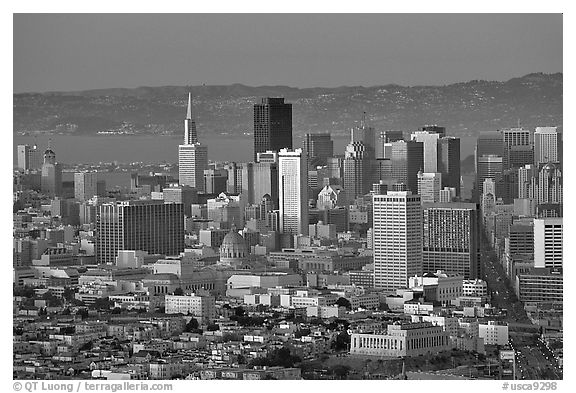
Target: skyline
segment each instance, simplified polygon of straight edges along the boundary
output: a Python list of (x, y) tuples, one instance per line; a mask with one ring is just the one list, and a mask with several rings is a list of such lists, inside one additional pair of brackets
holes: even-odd
[(562, 73), (562, 14), (385, 14), (185, 14), (14, 14), (14, 92), (76, 91), (102, 88), (179, 85), (219, 85), (236, 83), (253, 86), (276, 85), (304, 87), (369, 86), (392, 84), (407, 85), (441, 85), (480, 79), (501, 81), (533, 72)]

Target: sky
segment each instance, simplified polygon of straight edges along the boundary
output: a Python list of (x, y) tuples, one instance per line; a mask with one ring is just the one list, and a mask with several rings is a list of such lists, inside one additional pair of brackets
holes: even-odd
[(13, 93), (82, 90), (103, 88), (174, 85), (223, 85), (238, 83), (254, 86), (283, 85), (302, 87), (372, 86), (393, 83), (403, 85), (440, 85), (479, 79), (502, 81), (534, 72), (562, 73), (562, 14), (102, 14), (13, 14)]

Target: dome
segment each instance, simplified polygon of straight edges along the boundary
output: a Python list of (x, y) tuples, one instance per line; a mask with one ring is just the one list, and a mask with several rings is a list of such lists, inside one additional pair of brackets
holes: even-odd
[(265, 193), (262, 197), (262, 201), (272, 201), (272, 199), (270, 195), (266, 193), (266, 195)]
[(222, 247), (223, 246), (245, 245), (245, 241), (243, 237), (237, 232), (232, 230), (227, 234), (225, 236), (222, 243)]
[(224, 238), (222, 244), (220, 248), (220, 262), (226, 264), (241, 264), (247, 257), (249, 253), (247, 244), (245, 240), (239, 233), (232, 229)]
[(48, 150), (45, 150), (44, 155), (55, 155), (54, 151), (50, 149), (46, 149)]

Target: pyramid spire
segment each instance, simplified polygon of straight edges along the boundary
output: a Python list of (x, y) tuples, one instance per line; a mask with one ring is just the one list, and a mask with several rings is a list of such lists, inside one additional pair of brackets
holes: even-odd
[(189, 93), (187, 109), (187, 112), (186, 119), (192, 119), (192, 96), (190, 91)]

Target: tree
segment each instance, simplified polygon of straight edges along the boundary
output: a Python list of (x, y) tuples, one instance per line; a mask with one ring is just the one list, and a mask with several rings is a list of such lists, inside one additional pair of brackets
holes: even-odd
[(341, 297), (336, 301), (336, 305), (346, 307), (347, 310), (351, 310), (352, 307), (350, 302), (348, 299)]
[(69, 287), (66, 287), (64, 290), (63, 295), (64, 299), (68, 300), (66, 301), (71, 301), (73, 300), (75, 296), (75, 290)]
[(210, 324), (206, 327), (207, 332), (208, 331), (216, 331), (220, 329), (218, 328), (220, 328), (218, 324), (214, 323)]
[(333, 366), (331, 370), (332, 373), (340, 379), (345, 379), (348, 375), (351, 368), (349, 366), (341, 364), (336, 364), (338, 365)]
[(103, 297), (105, 298), (100, 298), (96, 299), (93, 306), (95, 309), (102, 310), (109, 310), (114, 306), (114, 302), (110, 301), (108, 297)]
[(76, 315), (78, 315), (82, 317), (83, 320), (89, 316), (88, 309), (84, 308), (81, 308), (77, 310)]
[(239, 306), (235, 308), (235, 315), (239, 317), (244, 316), (245, 314), (245, 310), (240, 306)]
[(180, 296), (184, 295), (184, 292), (182, 288), (180, 287), (179, 287), (174, 290), (174, 295)]
[(344, 330), (337, 335), (336, 339), (332, 344), (333, 349), (337, 351), (340, 351), (347, 350), (351, 341), (351, 338), (349, 334), (348, 334), (346, 330)]
[(121, 314), (122, 310), (120, 307), (115, 307), (111, 312), (111, 314)]
[(192, 332), (198, 329), (199, 325), (198, 321), (194, 318), (191, 318), (189, 322), (187, 323), (185, 327), (184, 332)]
[(27, 298), (32, 298), (35, 296), (35, 292), (32, 286), (24, 286), (22, 287), (18, 287), (14, 288), (13, 293), (14, 296), (19, 296)]

